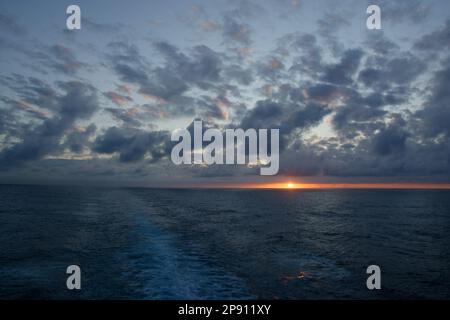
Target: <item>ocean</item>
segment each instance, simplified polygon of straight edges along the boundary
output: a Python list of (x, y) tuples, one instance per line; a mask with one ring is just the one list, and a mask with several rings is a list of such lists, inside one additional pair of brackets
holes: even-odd
[[(450, 190), (201, 190), (0, 185), (0, 299), (318, 299), (450, 299)], [(66, 267), (77, 264), (81, 269), (81, 290), (68, 290), (66, 286)], [(366, 268), (377, 264), (381, 269), (381, 290), (368, 290)]]

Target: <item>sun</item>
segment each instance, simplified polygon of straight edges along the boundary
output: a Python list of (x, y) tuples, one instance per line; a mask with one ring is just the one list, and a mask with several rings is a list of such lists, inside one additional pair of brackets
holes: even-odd
[(280, 188), (283, 189), (295, 190), (300, 189), (302, 189), (306, 186), (302, 184), (301, 183), (289, 181), (290, 182), (285, 182), (280, 184)]
[[(293, 181), (285, 181), (283, 182), (278, 182), (262, 184), (255, 184), (251, 185), (252, 188), (263, 189), (271, 189), (290, 190), (305, 189), (305, 184)], [(246, 186), (249, 187), (250, 185)]]

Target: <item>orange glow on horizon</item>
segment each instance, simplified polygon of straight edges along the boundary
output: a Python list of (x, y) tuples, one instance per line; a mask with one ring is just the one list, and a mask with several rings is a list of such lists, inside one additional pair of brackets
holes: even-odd
[(450, 189), (450, 184), (446, 183), (401, 183), (403, 182), (395, 183), (312, 183), (294, 182), (291, 181), (287, 182), (261, 183), (225, 183), (209, 184), (193, 186), (195, 188), (227, 189), (283, 189), (287, 190), (308, 189), (440, 189), (445, 190)]

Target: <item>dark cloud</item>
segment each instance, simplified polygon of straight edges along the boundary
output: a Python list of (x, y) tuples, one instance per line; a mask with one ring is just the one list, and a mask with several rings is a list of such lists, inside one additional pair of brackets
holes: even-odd
[(383, 129), (378, 133), (374, 137), (373, 142), (373, 146), (374, 150), (378, 155), (385, 156), (395, 153), (403, 152), (405, 148), (405, 143), (408, 136), (408, 133), (403, 130), (403, 128), (397, 125), (398, 126), (391, 126)]
[(46, 82), (40, 79), (33, 77), (26, 77), (16, 74), (11, 75), (3, 77), (2, 81), (4, 85), (14, 91), (23, 102), (37, 106), (40, 108), (45, 109), (52, 111), (57, 109), (56, 100), (58, 94), (55, 88), (51, 86)]
[(428, 65), (421, 59), (410, 53), (405, 53), (391, 59), (387, 58), (376, 58), (369, 62), (359, 74), (358, 80), (368, 87), (380, 90), (386, 90), (393, 85), (407, 85), (413, 81), (425, 71)]
[(294, 138), (290, 137), (293, 132), (305, 132), (312, 127), (320, 122), (331, 110), (325, 105), (309, 102), (305, 103), (279, 102), (267, 99), (258, 101), (255, 106), (246, 113), (239, 126), (245, 129), (251, 128), (258, 129), (280, 129), (280, 150), (284, 151), (286, 147), (294, 141), (299, 138), (299, 134)]
[(125, 125), (125, 126), (138, 127), (142, 126), (142, 122), (139, 119), (136, 113), (137, 113), (136, 108), (125, 109), (119, 108), (105, 108), (105, 111), (109, 112), (113, 117), (116, 121), (117, 120)]
[(249, 68), (244, 68), (241, 66), (236, 64), (232, 64), (226, 68), (224, 72), (225, 79), (226, 78), (232, 80), (234, 80), (237, 84), (241, 85), (246, 86), (250, 85), (255, 79), (252, 70)]
[(382, 18), (391, 23), (398, 23), (405, 22), (419, 23), (425, 21), (428, 17), (431, 11), (431, 4), (425, 1), (417, 0), (399, 0), (395, 1), (383, 0), (370, 0), (367, 5), (378, 5), (382, 10)]
[(285, 111), (283, 105), (273, 101), (269, 100), (262, 100), (257, 102), (254, 108), (248, 111), (248, 112), (242, 120), (240, 127), (245, 128), (243, 129), (253, 128), (257, 129), (262, 128), (279, 128), (281, 121), (284, 116)]
[(318, 31), (321, 36), (324, 40), (325, 45), (330, 48), (332, 52), (337, 53), (344, 49), (343, 47), (338, 39), (338, 34), (340, 30), (351, 25), (350, 21), (346, 18), (350, 13), (336, 12), (331, 13), (325, 13), (324, 17), (318, 20)]
[[(222, 68), (222, 60), (220, 55), (206, 46), (202, 45), (193, 47), (191, 50), (191, 55), (188, 56), (180, 52), (173, 46), (165, 42), (156, 42), (155, 46), (165, 59), (167, 63), (165, 67), (157, 70), (158, 81), (161, 83), (168, 79), (173, 80), (178, 78), (180, 83), (177, 87), (181, 88), (188, 87), (188, 85), (195, 85), (202, 89), (209, 89), (211, 84), (219, 81)], [(183, 86), (180, 84), (184, 81), (188, 83)]]
[(322, 36), (327, 36), (333, 33), (346, 26), (350, 26), (350, 23), (344, 14), (330, 13), (326, 13), (323, 18), (322, 18), (318, 20), (319, 32), (320, 32)]
[(146, 83), (148, 79), (147, 73), (149, 69), (149, 66), (145, 58), (141, 56), (137, 47), (124, 42), (116, 41), (108, 44), (108, 48), (112, 51), (107, 56), (114, 70), (122, 81), (129, 83), (139, 84)]
[(78, 60), (71, 49), (65, 46), (61, 45), (55, 45), (49, 48), (49, 52), (52, 58), (47, 64), (56, 71), (59, 71), (66, 74), (74, 74), (78, 72), (82, 68), (87, 66)]
[(275, 57), (269, 57), (267, 60), (262, 62), (263, 63), (258, 64), (257, 69), (258, 75), (265, 80), (274, 81), (282, 77), (285, 67), (282, 61), (279, 59)]
[(35, 48), (31, 49), (23, 47), (16, 47), (12, 48), (25, 57), (26, 61), (22, 62), (23, 65), (32, 69), (33, 70), (46, 75), (53, 73), (60, 73), (69, 76), (75, 76), (83, 69), (89, 69), (89, 64), (80, 61), (76, 56), (73, 49), (67, 46), (61, 44), (57, 44), (50, 46), (46, 46), (36, 42)]
[(450, 135), (450, 62), (440, 70), (435, 73), (431, 83), (431, 93), (426, 101), (423, 109), (416, 112), (416, 116), (422, 120), (423, 120), (423, 130), (426, 136), (431, 137), (437, 137), (442, 134), (449, 139)]
[(239, 45), (248, 46), (252, 44), (251, 35), (251, 29), (250, 25), (246, 23), (241, 21), (233, 13), (229, 13), (224, 16), (222, 30), (222, 35), (225, 43), (232, 45)]
[(26, 32), (24, 28), (18, 24), (17, 19), (14, 17), (10, 15), (4, 13), (0, 13), (0, 33), (5, 34), (11, 34), (15, 36), (20, 36), (25, 34)]
[(104, 134), (97, 137), (94, 143), (93, 150), (99, 153), (110, 154), (118, 153), (120, 162), (130, 162), (143, 160), (145, 156), (149, 156), (149, 161), (155, 162), (165, 156), (170, 152), (169, 150), (170, 136), (168, 132), (159, 131), (157, 132), (151, 132), (130, 128), (109, 127)]
[(132, 98), (131, 98), (128, 96), (117, 93), (113, 91), (109, 91), (104, 93), (104, 95), (110, 100), (117, 105), (121, 106), (125, 105), (130, 102), (132, 102)]
[(2, 97), (0, 100), (2, 102), (0, 105), (0, 134), (5, 135), (1, 144), (2, 148), (8, 145), (10, 140), (14, 139), (16, 137), (20, 137), (23, 131), (26, 127), (21, 124), (15, 111), (14, 107), (18, 102), (5, 97)]
[(299, 176), (304, 177), (317, 175), (321, 174), (326, 166), (324, 163), (324, 157), (317, 153), (316, 153), (314, 149), (300, 142), (297, 142), (287, 150), (281, 155), (280, 164), (280, 170), (279, 174), (289, 176)]
[(262, 6), (260, 1), (240, 0), (231, 0), (230, 3), (234, 5), (235, 8), (230, 11), (229, 10), (229, 14), (239, 17), (243, 19), (256, 19), (266, 15), (268, 11)]
[(103, 34), (112, 34), (110, 33), (116, 34), (121, 31), (126, 27), (123, 23), (119, 22), (113, 23), (100, 23), (91, 18), (87, 17), (84, 16), (82, 22), (82, 28), (86, 28), (88, 31), (92, 31), (97, 32)]
[(313, 84), (306, 84), (301, 87), (293, 87), (289, 85), (285, 85), (281, 86), (278, 96), (283, 100), (287, 99), (294, 102), (302, 102), (313, 103), (327, 106), (338, 103), (341, 100), (349, 98), (350, 96), (357, 95), (357, 92), (346, 86), (341, 86), (325, 83), (315, 83)]
[(284, 36), (278, 40), (277, 47), (275, 51), (283, 56), (293, 56), (293, 61), (291, 66), (288, 71), (293, 74), (299, 73), (303, 76), (307, 76), (313, 79), (317, 79), (322, 72), (324, 67), (322, 55), (323, 55), (323, 51), (316, 36), (312, 34), (292, 33)]
[(26, 161), (35, 160), (40, 159), (47, 155), (57, 151), (61, 151), (63, 145), (61, 140), (65, 133), (74, 125), (77, 120), (85, 120), (90, 118), (98, 109), (97, 94), (95, 88), (82, 82), (69, 81), (71, 82), (59, 82), (58, 86), (64, 93), (52, 96), (50, 100), (51, 108), (54, 113), (53, 117), (46, 119), (39, 124), (23, 132), (21, 141), (0, 151), (0, 162), (4, 167), (19, 165)]
[[(226, 119), (224, 108), (220, 107), (223, 103), (212, 103), (206, 100), (217, 99), (216, 96), (225, 96), (227, 92), (232, 92), (236, 96), (240, 96), (239, 88), (233, 84), (248, 85), (254, 80), (251, 69), (242, 67), (231, 60), (225, 63), (226, 58), (224, 54), (215, 51), (204, 45), (195, 46), (184, 52), (175, 46), (165, 41), (158, 41), (153, 43), (153, 47), (163, 60), (160, 64), (154, 67), (150, 65), (135, 46), (131, 46), (124, 43), (113, 43), (109, 45), (114, 51), (109, 55), (112, 66), (123, 82), (138, 85), (138, 93), (151, 102), (145, 106), (154, 115), (159, 118), (183, 116), (215, 116), (219, 119)], [(192, 97), (188, 92), (194, 89), (209, 93), (202, 98)], [(108, 97), (117, 102), (124, 102), (123, 95), (108, 93)], [(119, 111), (113, 111), (115, 115), (119, 115)]]
[(419, 39), (414, 45), (415, 48), (420, 50), (429, 51), (434, 50), (432, 51), (447, 50), (450, 48), (450, 19), (446, 21), (446, 25), (442, 28), (426, 35)]
[(365, 46), (370, 49), (375, 53), (381, 55), (386, 56), (394, 51), (399, 49), (399, 46), (386, 36), (384, 32), (381, 29), (380, 32), (371, 32), (367, 34), (367, 38), (364, 42)]
[(2, 52), (0, 53), (4, 54), (7, 51), (22, 52), (25, 50), (23, 46), (22, 45), (17, 43), (17, 42), (7, 38), (1, 37), (0, 38), (0, 47), (2, 48)]
[(338, 131), (338, 133), (348, 139), (352, 139), (361, 134), (372, 135), (380, 126), (381, 121), (380, 119), (388, 113), (380, 108), (375, 108), (370, 106), (357, 103), (348, 103), (343, 106), (339, 107), (334, 116), (332, 122), (333, 127)]
[(81, 153), (90, 145), (89, 140), (95, 133), (97, 128), (95, 124), (91, 124), (84, 128), (77, 127), (72, 129), (72, 131), (67, 134), (65, 144), (69, 150), (75, 153)]
[(293, 130), (298, 129), (306, 130), (313, 126), (318, 124), (323, 118), (332, 111), (322, 105), (313, 103), (309, 103), (302, 107), (297, 107), (288, 118), (286, 122), (282, 124), (281, 128), (284, 133), (291, 133)]
[(327, 66), (324, 71), (323, 81), (331, 83), (348, 85), (354, 82), (352, 78), (359, 66), (363, 55), (363, 51), (359, 49), (351, 49), (344, 52), (340, 62), (336, 64)]
[(213, 98), (207, 96), (203, 96), (201, 100), (200, 98), (197, 103), (198, 107), (203, 111), (200, 112), (201, 117), (212, 120), (216, 119), (221, 120), (228, 120), (230, 111), (232, 104), (227, 98), (227, 97), (223, 95), (218, 96)]

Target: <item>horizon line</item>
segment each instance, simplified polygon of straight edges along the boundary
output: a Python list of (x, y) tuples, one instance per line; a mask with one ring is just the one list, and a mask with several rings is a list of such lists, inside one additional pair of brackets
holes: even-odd
[(0, 183), (0, 185), (46, 186), (80, 186), (95, 187), (118, 188), (136, 188), (159, 189), (242, 189), (265, 190), (343, 190), (347, 189), (360, 190), (450, 190), (450, 183), (429, 183), (407, 182), (366, 183), (309, 183), (293, 182), (289, 181), (285, 182), (265, 183), (204, 183), (161, 185), (125, 184), (121, 185), (119, 184), (85, 183), (66, 183), (59, 181), (60, 182), (34, 183)]
[(450, 183), (414, 183), (409, 182), (405, 183), (330, 183), (309, 183), (287, 182), (282, 182), (280, 183), (246, 183), (238, 184), (234, 183), (194, 185), (188, 185), (168, 187), (174, 189), (246, 189), (269, 190), (310, 190), (327, 189), (331, 190), (348, 189), (373, 190), (377, 189), (394, 190), (450, 190)]

